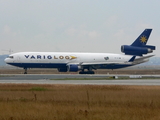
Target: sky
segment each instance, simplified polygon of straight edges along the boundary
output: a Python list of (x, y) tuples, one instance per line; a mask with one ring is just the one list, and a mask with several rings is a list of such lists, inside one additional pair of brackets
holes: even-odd
[(0, 0), (0, 54), (6, 54), (18, 52), (32, 51), (49, 52), (76, 52), (117, 53), (121, 53), (121, 45), (129, 45), (142, 33), (144, 29), (149, 28), (153, 29), (147, 45), (156, 45), (156, 49), (153, 53), (157, 56), (160, 56), (160, 6), (160, 0), (94, 0)]

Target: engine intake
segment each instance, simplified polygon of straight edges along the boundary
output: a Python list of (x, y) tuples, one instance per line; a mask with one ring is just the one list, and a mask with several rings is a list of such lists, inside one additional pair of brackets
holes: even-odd
[(68, 71), (71, 72), (76, 72), (82, 69), (82, 67), (76, 64), (72, 64), (68, 65)]

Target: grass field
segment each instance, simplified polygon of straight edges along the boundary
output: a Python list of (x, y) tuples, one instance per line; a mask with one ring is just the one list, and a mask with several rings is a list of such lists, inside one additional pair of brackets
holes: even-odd
[(44, 85), (22, 84), (0, 84), (0, 120), (156, 120), (160, 119), (160, 86), (117, 86), (113, 85), (113, 86), (106, 85), (102, 86), (96, 85)]

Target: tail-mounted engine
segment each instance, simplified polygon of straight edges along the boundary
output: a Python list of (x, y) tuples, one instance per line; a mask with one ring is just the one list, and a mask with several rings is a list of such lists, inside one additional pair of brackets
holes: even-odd
[(146, 45), (139, 47), (135, 46), (123, 45), (121, 47), (121, 52), (125, 53), (127, 55), (133, 55), (142, 56), (144, 54), (152, 53), (153, 51), (154, 49), (155, 51), (155, 46)]

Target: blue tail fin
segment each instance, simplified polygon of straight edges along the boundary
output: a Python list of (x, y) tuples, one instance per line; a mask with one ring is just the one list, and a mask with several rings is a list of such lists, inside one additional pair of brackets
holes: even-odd
[(145, 46), (149, 38), (150, 34), (152, 31), (152, 29), (145, 29), (141, 34), (131, 45), (131, 46), (135, 46), (140, 47)]

